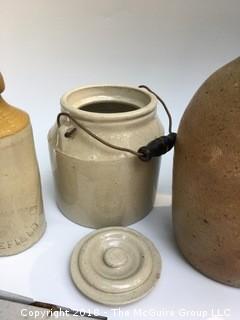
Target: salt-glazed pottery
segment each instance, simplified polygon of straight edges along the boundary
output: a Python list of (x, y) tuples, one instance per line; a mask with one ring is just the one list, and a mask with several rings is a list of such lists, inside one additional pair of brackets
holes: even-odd
[[(0, 96), (0, 256), (4, 256), (16, 254), (28, 248), (38, 241), (44, 231), (46, 226), (44, 217), (38, 166), (36, 158), (30, 121), (28, 115), (24, 112), (16, 108), (11, 106)], [(0, 93), (4, 92), (4, 82), (0, 73)]]
[(140, 299), (146, 295), (154, 286), (160, 277), (161, 267), (161, 259), (159, 254), (153, 243), (138, 232), (130, 228), (118, 227), (107, 227), (91, 233), (82, 239), (74, 248), (71, 260), (71, 273), (73, 281), (79, 290), (85, 295), (96, 302), (107, 305), (121, 305), (130, 303)]
[[(111, 226), (125, 226), (133, 223), (141, 219), (148, 214), (153, 207), (157, 186), (160, 158), (154, 158), (148, 162), (141, 161), (135, 155), (122, 151), (113, 149), (101, 143), (79, 128), (69, 139), (65, 133), (71, 131), (72, 123), (69, 119), (63, 119), (60, 127), (55, 124), (48, 134), (51, 159), (56, 188), (58, 206), (65, 216), (76, 223), (86, 226), (96, 228)], [(111, 86), (94, 86), (78, 88), (65, 94), (61, 99), (62, 112), (68, 113), (71, 117), (78, 121), (97, 136), (115, 145), (136, 150), (141, 146), (158, 137), (163, 135), (163, 128), (156, 114), (157, 101), (154, 95), (145, 90), (133, 87)]]
[(176, 239), (180, 249), (188, 261), (200, 271), (209, 277), (223, 283), (240, 288), (240, 196), (239, 192), (240, 184), (240, 58), (238, 58), (217, 71), (207, 79), (194, 96), (184, 114), (179, 128), (174, 161), (173, 192), (173, 219)]

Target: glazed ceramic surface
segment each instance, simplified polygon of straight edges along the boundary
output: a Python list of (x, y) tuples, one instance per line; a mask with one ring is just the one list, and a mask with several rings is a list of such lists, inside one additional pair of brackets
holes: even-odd
[[(100, 143), (78, 128), (71, 138), (67, 138), (63, 135), (73, 124), (66, 119), (59, 128), (55, 125), (49, 132), (49, 142), (52, 165), (56, 188), (58, 206), (65, 216), (79, 224), (95, 228), (117, 225), (128, 225), (141, 219), (149, 213), (153, 206), (157, 187), (160, 159), (156, 158), (144, 163), (135, 156), (123, 151), (114, 150)], [(130, 87), (110, 86), (96, 86), (79, 88), (64, 95), (61, 100), (62, 111), (67, 112), (86, 127), (100, 137), (113, 144), (135, 150), (163, 134), (163, 128), (156, 114), (156, 98), (145, 90)]]
[(143, 297), (153, 288), (160, 276), (161, 266), (161, 261), (159, 253), (152, 243), (138, 232), (128, 228), (118, 227), (109, 227), (91, 233), (80, 241), (74, 249), (71, 260), (71, 272), (73, 281), (79, 290), (91, 299), (100, 303), (108, 305), (121, 305), (133, 302)]
[(239, 194), (240, 178), (240, 145), (239, 141), (240, 133), (240, 57), (217, 71), (202, 85), (191, 101), (180, 124), (175, 152), (173, 183), (173, 219), (176, 238), (181, 251), (190, 263), (209, 277), (229, 285), (240, 287), (240, 198)]
[[(43, 207), (39, 174), (34, 146), (31, 126), (29, 118), (26, 113), (7, 104), (0, 95), (0, 256), (12, 255), (23, 251), (37, 242), (42, 235), (46, 227), (43, 211)], [(4, 89), (3, 79), (0, 77), (1, 91)]]

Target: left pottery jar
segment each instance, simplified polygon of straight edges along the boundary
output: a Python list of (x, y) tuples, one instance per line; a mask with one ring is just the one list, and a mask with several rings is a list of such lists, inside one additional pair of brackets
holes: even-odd
[(1, 95), (5, 88), (3, 78), (0, 72), (0, 256), (14, 255), (23, 251), (30, 247), (39, 240), (45, 231), (46, 225), (43, 208), (40, 177), (35, 151), (30, 120), (28, 114), (12, 106), (5, 102)]

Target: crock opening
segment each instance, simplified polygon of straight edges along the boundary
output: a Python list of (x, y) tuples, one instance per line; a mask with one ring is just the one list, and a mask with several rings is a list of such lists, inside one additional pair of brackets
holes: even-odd
[(120, 113), (133, 111), (138, 109), (140, 108), (136, 105), (124, 102), (114, 101), (102, 101), (98, 102), (94, 102), (84, 105), (78, 108), (81, 110), (94, 113)]

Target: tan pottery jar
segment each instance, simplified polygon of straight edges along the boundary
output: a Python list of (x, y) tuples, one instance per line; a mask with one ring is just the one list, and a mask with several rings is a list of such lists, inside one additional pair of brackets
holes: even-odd
[(183, 254), (192, 265), (207, 276), (220, 282), (240, 288), (240, 197), (239, 193), (240, 187), (240, 57), (216, 71), (206, 80), (194, 96), (185, 112), (180, 124), (175, 151), (173, 182), (173, 219), (175, 234), (178, 245)]
[[(46, 225), (44, 215), (38, 166), (34, 146), (31, 126), (29, 116), (24, 112), (12, 106), (5, 102), (0, 94), (0, 256), (4, 256), (16, 254), (30, 247), (39, 240), (44, 232)], [(0, 73), (0, 93), (4, 92), (4, 81)]]
[[(135, 156), (124, 151), (114, 150), (94, 139), (79, 128), (70, 138), (66, 138), (65, 133), (71, 129), (72, 123), (66, 118), (59, 128), (56, 123), (48, 135), (51, 159), (56, 188), (58, 206), (65, 216), (76, 223), (93, 228), (112, 226), (125, 226), (133, 223), (141, 219), (149, 213), (153, 206), (157, 188), (160, 158), (154, 158), (148, 162), (141, 161)], [(133, 87), (115, 86), (94, 86), (78, 88), (65, 94), (61, 99), (61, 111), (68, 113), (96, 135), (112, 144), (137, 150), (141, 146), (158, 137), (163, 135), (163, 129), (156, 112), (157, 101), (155, 96), (143, 89)]]

